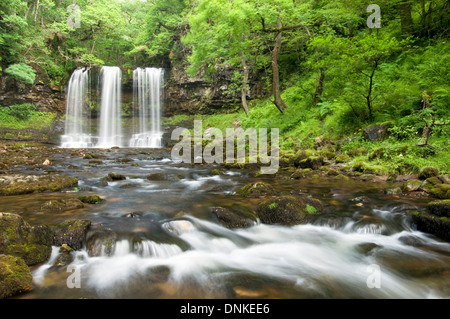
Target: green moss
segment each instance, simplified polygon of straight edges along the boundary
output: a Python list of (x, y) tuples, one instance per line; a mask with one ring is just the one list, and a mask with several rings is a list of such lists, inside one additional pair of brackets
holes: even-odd
[(240, 188), (236, 191), (236, 194), (248, 197), (258, 197), (262, 196), (273, 195), (274, 194), (274, 190), (272, 186), (266, 183), (262, 182), (257, 182), (255, 183), (251, 183), (244, 186)]
[(96, 204), (104, 201), (104, 199), (98, 195), (97, 195), (93, 194), (95, 195), (90, 195), (82, 196), (78, 197), (79, 200), (84, 203), (91, 204)]
[(20, 293), (28, 291), (32, 288), (32, 276), (30, 270), (22, 258), (17, 257), (5, 255), (0, 255), (0, 299), (8, 298)]

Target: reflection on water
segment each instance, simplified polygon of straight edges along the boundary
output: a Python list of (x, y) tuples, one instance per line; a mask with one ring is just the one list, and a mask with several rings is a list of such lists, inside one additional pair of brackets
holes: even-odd
[[(5, 211), (18, 212), (31, 224), (52, 224), (68, 218), (86, 218), (92, 220), (91, 234), (100, 229), (109, 229), (115, 236), (109, 247), (86, 248), (72, 253), (75, 258), (71, 266), (79, 270), (81, 288), (68, 289), (66, 280), (71, 273), (67, 271), (67, 266), (59, 267), (52, 265), (59, 255), (56, 246), (48, 263), (33, 268), (35, 289), (20, 298), (446, 298), (450, 297), (450, 245), (421, 232), (414, 230), (407, 213), (424, 205), (425, 201), (406, 199), (388, 199), (383, 196), (382, 185), (371, 183), (347, 182), (328, 180), (292, 180), (285, 178), (263, 177), (281, 194), (308, 194), (323, 201), (326, 213), (306, 225), (284, 226), (258, 224), (247, 229), (230, 230), (220, 225), (211, 212), (212, 207), (228, 207), (239, 206), (254, 210), (259, 200), (232, 195), (235, 189), (256, 179), (244, 170), (224, 170), (222, 175), (211, 175), (211, 167), (174, 165), (167, 157), (152, 159), (130, 150), (116, 150), (108, 152), (100, 165), (86, 166), (89, 162), (78, 157), (61, 157), (54, 168), (66, 174), (79, 177), (79, 189), (64, 193), (1, 197), (0, 203)], [(82, 194), (96, 193), (107, 200), (102, 203), (62, 212), (49, 212), (41, 209), (42, 204), (53, 199), (76, 197)], [(100, 180), (112, 171), (125, 175), (127, 179), (101, 184)], [(129, 151), (133, 164), (117, 161), (117, 157)], [(370, 283), (374, 278), (379, 280), (379, 288), (370, 288)], [(160, 178), (146, 178), (152, 173), (161, 173)]]

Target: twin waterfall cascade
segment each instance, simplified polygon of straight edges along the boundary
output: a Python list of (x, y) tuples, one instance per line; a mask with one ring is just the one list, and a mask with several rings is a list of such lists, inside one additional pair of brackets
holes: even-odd
[[(122, 120), (122, 74), (119, 67), (105, 66), (100, 69), (99, 82), (99, 103), (98, 118), (94, 121), (91, 115), (91, 107), (89, 103), (89, 95), (90, 73), (89, 69), (79, 68), (74, 71), (68, 83), (65, 124), (65, 132), (61, 139), (61, 148), (108, 148), (116, 146), (121, 147), (138, 147), (157, 148), (161, 147), (162, 132), (160, 123), (161, 111), (161, 105), (164, 70), (157, 68), (139, 68), (133, 71), (133, 125), (130, 131), (132, 132), (131, 138), (125, 135)], [(91, 124), (96, 124), (98, 134), (93, 134)]]
[[(133, 97), (135, 108), (135, 114), (133, 126), (136, 130), (129, 142), (129, 147), (149, 147), (154, 148), (161, 147), (161, 140), (162, 134), (160, 124), (161, 85), (164, 73), (163, 69), (151, 68), (138, 68), (133, 73)], [(151, 117), (151, 125), (149, 129), (148, 125), (148, 118)], [(137, 103), (138, 108), (135, 107)]]

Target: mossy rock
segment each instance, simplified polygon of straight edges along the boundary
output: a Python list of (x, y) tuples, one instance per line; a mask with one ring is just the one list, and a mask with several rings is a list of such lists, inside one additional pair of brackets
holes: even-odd
[(368, 150), (367, 148), (363, 148), (357, 147), (352, 149), (348, 151), (347, 150), (347, 155), (351, 156), (352, 157), (362, 156), (367, 154)]
[(318, 170), (320, 167), (324, 165), (324, 160), (322, 156), (311, 156), (307, 158), (302, 160), (298, 163), (298, 166), (301, 168), (309, 168), (314, 170)]
[(337, 174), (339, 175), (334, 176), (334, 179), (339, 180), (348, 181), (350, 178), (348, 176), (341, 174)]
[(397, 186), (397, 187), (388, 188), (384, 190), (384, 193), (387, 195), (398, 195), (403, 193), (403, 192), (402, 188)]
[(100, 154), (92, 153), (88, 153), (83, 156), (83, 159), (96, 159), (105, 158), (105, 156)]
[(124, 175), (113, 172), (111, 172), (101, 180), (106, 181), (113, 181), (126, 180), (126, 176)]
[(275, 192), (272, 186), (266, 183), (262, 182), (258, 182), (254, 183), (251, 183), (244, 186), (240, 188), (236, 191), (236, 194), (239, 195), (249, 197), (257, 197), (273, 195)]
[(9, 213), (0, 213), (0, 254), (7, 254), (22, 258), (28, 266), (43, 262), (49, 258), (51, 253), (52, 234), (50, 228), (44, 225), (31, 227), (20, 215)]
[(429, 190), (429, 194), (434, 197), (440, 199), (450, 199), (450, 184), (439, 184)]
[(340, 155), (336, 155), (335, 160), (336, 163), (346, 163), (350, 161), (351, 159), (351, 157), (345, 154), (338, 154)]
[(445, 217), (450, 217), (450, 199), (446, 199), (448, 200), (443, 200), (433, 201), (428, 203), (426, 208), (428, 213), (438, 216)]
[(293, 196), (282, 196), (278, 197), (273, 197), (259, 203), (256, 210), (257, 215), (261, 222), (266, 224), (291, 225), (303, 224), (309, 222), (317, 214), (323, 212), (323, 207), (320, 201), (315, 199), (303, 197), (302, 198)]
[(0, 195), (17, 195), (47, 192), (56, 192), (64, 189), (76, 187), (78, 184), (78, 179), (70, 177), (57, 175), (31, 176), (33, 175), (26, 176), (22, 175), (14, 175), (12, 176), (4, 176), (0, 177)]
[(52, 227), (53, 237), (52, 245), (59, 246), (66, 244), (72, 248), (76, 250), (80, 249), (84, 246), (86, 239), (86, 235), (89, 228), (91, 224), (90, 220), (75, 219), (71, 219), (62, 222)]
[(218, 169), (212, 169), (210, 172), (211, 175), (223, 175), (223, 173)]
[(438, 176), (439, 173), (437, 168), (433, 167), (423, 167), (419, 173), (418, 178), (421, 180), (425, 180), (432, 177)]
[(78, 197), (78, 201), (79, 199), (82, 203), (91, 204), (97, 204), (106, 200), (104, 199), (98, 195), (94, 194), (92, 195), (87, 195)]
[(231, 229), (238, 228), (247, 228), (252, 226), (256, 224), (256, 214), (250, 211), (246, 211), (244, 208), (237, 210), (238, 209), (233, 209), (221, 207), (212, 207), (212, 212), (217, 218), (220, 223), (224, 226)]
[(32, 287), (32, 276), (31, 272), (29, 268), (23, 259), (18, 257), (8, 255), (0, 254), (0, 299), (5, 299), (24, 292), (29, 291)]
[(86, 248), (89, 255), (94, 257), (103, 256), (109, 256), (113, 254), (115, 247), (116, 242), (118, 237), (117, 234), (108, 228), (100, 228), (102, 229), (97, 229), (88, 233), (86, 240)]
[(51, 200), (44, 203), (41, 207), (42, 210), (57, 211), (63, 211), (82, 208), (84, 207), (84, 205), (82, 201), (78, 199), (61, 199), (57, 200)]
[(304, 169), (298, 168), (300, 169), (296, 169), (290, 176), (290, 178), (295, 179), (297, 179), (306, 178), (309, 172), (311, 172), (311, 169), (309, 168)]
[(422, 184), (422, 181), (414, 179), (410, 180), (409, 180), (402, 185), (402, 188), (403, 192), (411, 192), (419, 190)]
[(450, 241), (450, 220), (446, 217), (440, 217), (430, 214), (426, 212), (414, 212), (412, 215), (412, 221), (417, 225), (417, 229), (420, 231), (426, 232), (434, 235), (446, 241)]
[(379, 147), (375, 149), (368, 155), (369, 160), (373, 160), (379, 158), (383, 158), (385, 154), (386, 150), (384, 147)]

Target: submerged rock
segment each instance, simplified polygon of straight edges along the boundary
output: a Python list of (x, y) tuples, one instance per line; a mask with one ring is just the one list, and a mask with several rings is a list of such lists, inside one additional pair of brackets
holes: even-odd
[(262, 182), (258, 182), (254, 183), (251, 183), (244, 186), (240, 188), (236, 191), (236, 194), (248, 197), (259, 197), (264, 196), (273, 195), (275, 192), (272, 186), (266, 183)]
[(57, 200), (51, 200), (44, 203), (41, 207), (42, 210), (59, 211), (71, 210), (74, 209), (83, 208), (84, 206), (83, 202), (78, 199), (61, 199)]
[(247, 228), (252, 226), (256, 224), (256, 215), (251, 212), (246, 212), (242, 210), (235, 210), (227, 208), (219, 207), (214, 207), (212, 210), (213, 214), (217, 217), (218, 221), (224, 226), (228, 228)]
[(27, 265), (33, 265), (45, 261), (50, 257), (51, 251), (52, 235), (49, 226), (30, 226), (20, 215), (9, 213), (0, 213), (0, 254), (6, 254), (22, 258)]
[(111, 181), (126, 180), (126, 176), (113, 172), (111, 172), (101, 180), (106, 181)]
[(0, 254), (0, 299), (8, 298), (17, 294), (22, 293), (28, 291), (32, 288), (32, 275), (29, 268), (22, 258), (6, 255)]
[(305, 197), (285, 196), (278, 197), (275, 197), (262, 201), (258, 206), (256, 210), (257, 215), (261, 222), (267, 224), (294, 225), (308, 223), (317, 214), (321, 213), (323, 211), (323, 207), (320, 201), (315, 199)]

